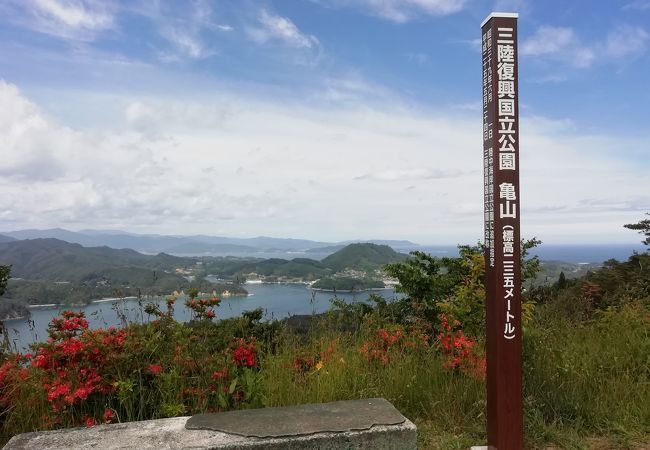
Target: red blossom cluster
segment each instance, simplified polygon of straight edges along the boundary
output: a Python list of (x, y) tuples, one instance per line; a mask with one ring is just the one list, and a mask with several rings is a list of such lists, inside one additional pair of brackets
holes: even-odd
[(305, 357), (299, 356), (295, 358), (293, 367), (295, 372), (300, 374), (304, 374), (310, 372), (316, 363), (316, 358), (312, 357)]
[(228, 369), (227, 368), (220, 371), (214, 371), (211, 377), (214, 381), (218, 381), (228, 380), (230, 376)]
[[(334, 359), (339, 341), (338, 339), (328, 340), (325, 350), (318, 352), (311, 353), (305, 352), (295, 357), (293, 365), (293, 369), (297, 374), (302, 375), (309, 373), (316, 367), (317, 370), (330, 362)], [(320, 346), (323, 347), (326, 340), (321, 340)], [(339, 358), (339, 363), (341, 359)]]
[(163, 369), (161, 365), (155, 364), (150, 364), (148, 367), (149, 372), (155, 376), (159, 375), (162, 371)]
[(53, 319), (49, 328), (50, 339), (47, 344), (42, 344), (31, 362), (32, 367), (41, 371), (40, 376), (42, 386), (53, 410), (57, 412), (86, 400), (94, 393), (107, 394), (113, 390), (113, 380), (107, 380), (101, 375), (121, 351), (126, 335), (126, 331), (113, 329), (101, 330), (88, 330), (88, 324), (82, 313), (65, 311), (62, 318)]
[(485, 358), (480, 357), (475, 354), (476, 341), (466, 336), (460, 327), (460, 322), (456, 320), (450, 322), (446, 315), (440, 314), (441, 331), (436, 338), (436, 347), (442, 354), (445, 359), (444, 367), (448, 369), (454, 369), (459, 368), (470, 375), (481, 379), (485, 378)]
[(397, 328), (392, 331), (384, 328), (379, 328), (371, 340), (365, 341), (359, 351), (371, 361), (378, 361), (385, 365), (389, 363), (389, 352), (396, 348), (400, 348), (405, 336), (403, 331), (401, 328)]
[(219, 305), (222, 300), (214, 296), (207, 299), (203, 299), (189, 298), (185, 303), (187, 307), (193, 311), (197, 319), (206, 319), (208, 320), (214, 318), (216, 315), (213, 308)]
[(257, 355), (257, 346), (254, 338), (248, 341), (240, 338), (233, 341), (230, 347), (230, 351), (232, 362), (236, 367), (248, 367), (252, 368), (258, 366)]
[(116, 416), (114, 410), (110, 409), (111, 408), (106, 408), (102, 416), (104, 424), (105, 423), (112, 423), (114, 420)]
[(83, 312), (64, 311), (61, 318), (55, 318), (49, 323), (48, 332), (51, 341), (75, 337), (88, 328), (88, 323)]

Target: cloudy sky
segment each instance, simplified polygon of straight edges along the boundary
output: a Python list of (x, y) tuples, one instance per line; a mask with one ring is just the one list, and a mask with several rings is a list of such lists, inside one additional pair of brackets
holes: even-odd
[(519, 11), (520, 59), (522, 234), (549, 243), (636, 243), (640, 238), (621, 224), (639, 221), (650, 206), (650, 0), (573, 1), (397, 0), (355, 0), (177, 1), (3, 0), (0, 9), (0, 231), (25, 228), (116, 229), (142, 233), (296, 237), (331, 241), (362, 238), (408, 239), (425, 244), (474, 243), (482, 236), (482, 180), (480, 22), (492, 11)]

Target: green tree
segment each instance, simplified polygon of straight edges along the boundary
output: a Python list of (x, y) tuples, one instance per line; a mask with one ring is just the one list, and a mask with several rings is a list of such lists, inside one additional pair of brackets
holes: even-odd
[[(398, 279), (399, 283), (396, 287), (396, 291), (407, 295), (408, 309), (410, 313), (435, 323), (440, 312), (448, 314), (459, 320), (470, 334), (480, 336), (483, 332), (485, 317), (485, 278), (484, 247), (480, 244), (472, 246), (464, 245), (459, 247), (459, 257), (453, 258), (446, 257), (437, 258), (422, 252), (411, 252), (412, 258), (405, 261), (385, 266), (385, 270), (389, 275)], [(536, 256), (530, 257), (530, 251), (541, 243), (539, 239), (521, 240), (521, 268), (522, 280), (534, 278), (540, 269), (540, 259)], [(527, 321), (532, 312), (533, 304), (525, 304), (522, 312)]]
[(399, 283), (395, 288), (397, 292), (403, 293), (407, 296), (405, 300), (411, 303), (412, 312), (434, 321), (438, 313), (436, 303), (451, 295), (456, 287), (467, 274), (467, 268), (463, 264), (461, 258), (451, 258), (447, 257), (437, 258), (420, 251), (413, 251), (410, 258), (405, 261), (386, 265), (384, 269), (388, 275), (397, 279)]
[[(644, 245), (650, 246), (650, 219), (645, 219), (633, 224), (625, 224), (624, 227), (629, 229), (638, 231), (638, 232), (646, 237), (643, 241), (641, 241)], [(646, 215), (650, 216), (650, 213), (646, 213)]]
[[(6, 289), (7, 283), (10, 277), (11, 266), (0, 265), (0, 296), (4, 295)], [(0, 333), (2, 336), (2, 341), (0, 344), (0, 354), (3, 354), (9, 351), (10, 346), (8, 334), (3, 321), (0, 321)]]
[(10, 277), (11, 266), (0, 266), (0, 296), (4, 295), (8, 280)]

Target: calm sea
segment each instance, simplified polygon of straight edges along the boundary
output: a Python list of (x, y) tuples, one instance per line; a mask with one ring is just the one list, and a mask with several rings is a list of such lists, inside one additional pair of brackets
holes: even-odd
[[(156, 319), (144, 313), (144, 307), (148, 302), (156, 303), (162, 310), (166, 310), (164, 298), (140, 299), (129, 299), (95, 302), (83, 307), (67, 307), (31, 308), (31, 318), (5, 321), (13, 349), (26, 352), (29, 344), (47, 339), (47, 327), (50, 321), (65, 309), (85, 312), (90, 328), (120, 327), (133, 322), (145, 322)], [(224, 298), (220, 305), (216, 310), (217, 318), (229, 318), (238, 316), (244, 311), (262, 308), (266, 319), (280, 319), (293, 315), (325, 312), (330, 306), (330, 300), (334, 297), (334, 293), (313, 291), (304, 285), (294, 284), (246, 284), (249, 297), (236, 297)], [(370, 292), (360, 293), (336, 293), (337, 297), (349, 302), (366, 301)], [(180, 321), (191, 321), (191, 311), (184, 307), (184, 302), (179, 300), (176, 304), (175, 318)], [(392, 298), (396, 295), (392, 289), (374, 291), (386, 298)]]

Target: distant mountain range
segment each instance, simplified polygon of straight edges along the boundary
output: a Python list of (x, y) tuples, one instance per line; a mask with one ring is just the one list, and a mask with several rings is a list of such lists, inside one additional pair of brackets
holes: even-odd
[[(116, 249), (131, 249), (148, 254), (165, 253), (178, 256), (226, 256), (293, 259), (297, 257), (302, 257), (320, 260), (352, 243), (371, 243), (389, 246), (398, 252), (405, 253), (415, 250), (420, 250), (435, 256), (457, 256), (457, 246), (425, 246), (405, 240), (351, 240), (340, 242), (327, 242), (299, 239), (265, 237), (237, 238), (203, 235), (184, 236), (180, 235), (137, 234), (116, 230), (91, 230), (71, 231), (58, 228), (41, 230), (34, 229), (0, 232), (0, 243), (18, 240), (44, 238), (54, 238), (88, 247), (99, 247), (104, 246)], [(641, 252), (645, 250), (642, 245), (627, 244), (615, 245), (549, 245), (543, 244), (532, 252), (543, 259), (564, 261), (576, 263), (585, 262), (594, 262), (599, 263), (612, 258), (624, 260), (635, 251)]]
[(9, 236), (1, 235), (0, 236), (0, 243), (11, 242), (11, 241), (15, 241), (16, 239)]
[(97, 273), (111, 269), (134, 267), (143, 268), (151, 270), (170, 270), (176, 267), (194, 264), (186, 258), (182, 258), (162, 253), (154, 256), (142, 254), (130, 249), (115, 249), (104, 246), (100, 247), (85, 247), (81, 245), (52, 238), (40, 238), (38, 239), (16, 240), (0, 244), (0, 264), (12, 264), (12, 277), (49, 280), (81, 281), (91, 274)]
[(269, 257), (284, 253), (302, 253), (323, 256), (334, 252), (350, 243), (372, 243), (390, 246), (399, 251), (408, 251), (421, 246), (410, 241), (398, 240), (381, 240), (349, 241), (333, 243), (299, 239), (265, 237), (243, 238), (236, 238), (202, 235), (184, 236), (172, 235), (138, 234), (109, 230), (84, 230), (76, 232), (58, 228), (41, 230), (32, 229), (4, 232), (0, 232), (0, 242), (29, 239), (52, 238), (89, 247), (99, 247), (104, 246), (116, 249), (131, 249), (145, 253), (165, 253), (182, 256), (224, 256), (228, 255)]

